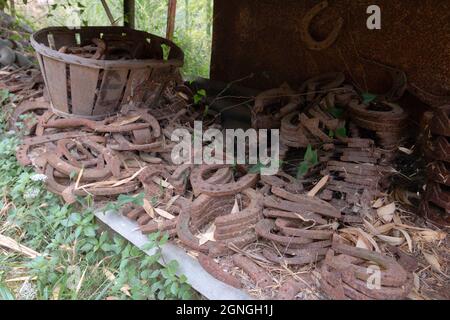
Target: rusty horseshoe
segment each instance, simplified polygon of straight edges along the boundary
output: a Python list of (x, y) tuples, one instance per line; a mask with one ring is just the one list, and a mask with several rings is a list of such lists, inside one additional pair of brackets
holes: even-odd
[(323, 40), (319, 41), (315, 40), (312, 36), (309, 30), (313, 18), (317, 16), (323, 10), (328, 7), (328, 1), (324, 1), (319, 3), (309, 10), (305, 15), (302, 21), (300, 30), (302, 39), (306, 45), (308, 49), (313, 50), (319, 51), (327, 48), (331, 46), (336, 40), (343, 25), (344, 21), (342, 17), (339, 18), (331, 33)]

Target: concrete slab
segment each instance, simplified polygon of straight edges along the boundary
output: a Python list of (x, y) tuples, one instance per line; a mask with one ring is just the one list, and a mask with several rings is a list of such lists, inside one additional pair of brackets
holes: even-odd
[[(179, 264), (178, 275), (184, 274), (187, 278), (190, 285), (197, 291), (210, 300), (250, 300), (253, 298), (243, 291), (227, 285), (217, 280), (204, 270), (200, 265), (197, 260), (187, 254), (185, 250), (171, 243), (168, 243), (162, 247), (162, 256), (165, 261), (177, 260)], [(139, 231), (137, 223), (126, 218), (121, 215), (114, 212), (108, 212), (106, 213), (98, 212), (94, 215), (113, 230), (142, 250), (142, 248), (148, 242), (148, 238)], [(153, 255), (156, 249), (144, 250), (148, 255)], [(160, 264), (164, 265), (161, 258)]]

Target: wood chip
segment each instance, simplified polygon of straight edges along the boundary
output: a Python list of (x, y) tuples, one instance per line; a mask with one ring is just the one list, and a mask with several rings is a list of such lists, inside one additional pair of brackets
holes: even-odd
[(384, 202), (384, 199), (383, 198), (379, 198), (373, 203), (372, 207), (375, 209), (377, 209), (383, 206)]
[(413, 250), (413, 243), (411, 237), (407, 231), (401, 228), (396, 227), (395, 229), (400, 231), (402, 233), (406, 240), (408, 245), (408, 249), (412, 254)]
[(388, 223), (392, 221), (396, 208), (396, 206), (394, 202), (391, 203), (385, 206), (378, 208), (377, 211), (378, 216), (384, 221)]
[(164, 210), (159, 208), (154, 208), (154, 211), (159, 215), (167, 219), (171, 220), (175, 219), (175, 216)]
[(160, 178), (156, 177), (152, 177), (152, 181), (161, 186), (164, 188), (169, 189), (174, 189), (174, 188), (171, 184), (164, 180)]
[(401, 237), (397, 237), (382, 235), (378, 235), (375, 237), (377, 237), (381, 240), (393, 246), (399, 246), (405, 242), (405, 239)]
[(197, 238), (199, 238), (199, 245), (202, 245), (209, 241), (211, 241), (215, 242), (214, 233), (216, 229), (216, 228), (215, 224), (211, 224), (205, 233), (204, 233), (197, 235)]
[(143, 206), (142, 206), (146, 213), (153, 219), (155, 218), (154, 208), (148, 200), (144, 198), (143, 201)]
[(312, 189), (308, 192), (307, 196), (312, 197), (316, 196), (317, 193), (326, 185), (328, 181), (330, 176), (329, 175), (325, 175), (327, 176), (322, 177), (322, 179), (315, 185), (313, 189)]
[(442, 270), (441, 266), (437, 258), (434, 254), (430, 254), (423, 251), (422, 252), (427, 262), (429, 263), (433, 270), (434, 270), (442, 274), (443, 273)]
[(110, 124), (112, 126), (123, 126), (128, 124), (133, 123), (140, 119), (142, 117), (140, 116), (129, 116), (127, 117), (122, 117), (117, 121)]
[(23, 245), (22, 245), (15, 240), (9, 237), (0, 234), (0, 246), (2, 246), (25, 255), (33, 259), (39, 256), (41, 256), (41, 254)]
[(237, 198), (235, 198), (235, 202), (233, 207), (231, 211), (231, 214), (234, 214), (240, 212), (240, 210)]
[(172, 197), (168, 202), (165, 207), (166, 210), (169, 210), (175, 202), (180, 196), (181, 195), (176, 195)]

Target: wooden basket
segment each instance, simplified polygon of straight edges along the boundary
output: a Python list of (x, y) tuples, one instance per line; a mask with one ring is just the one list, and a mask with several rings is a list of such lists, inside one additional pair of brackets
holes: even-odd
[[(169, 40), (144, 32), (122, 27), (90, 27), (69, 29), (65, 27), (53, 27), (40, 30), (31, 36), (31, 44), (36, 51), (38, 60), (50, 98), (53, 111), (64, 117), (79, 117), (97, 120), (116, 114), (120, 109), (121, 105), (132, 102), (136, 105), (144, 103), (149, 104), (157, 102), (162, 91), (169, 81), (176, 79), (179, 75), (179, 68), (183, 66), (184, 58), (183, 51)], [(63, 47), (83, 46), (91, 43), (94, 38), (103, 39), (107, 45), (113, 44), (121, 47), (132, 53), (131, 60), (96, 60), (58, 52)]]

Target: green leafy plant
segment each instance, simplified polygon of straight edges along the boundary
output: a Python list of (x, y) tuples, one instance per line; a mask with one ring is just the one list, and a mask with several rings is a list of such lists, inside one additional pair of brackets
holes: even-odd
[(193, 98), (194, 98), (194, 104), (197, 104), (203, 100), (206, 96), (206, 90), (202, 89), (199, 89), (195, 94)]
[(341, 137), (343, 138), (348, 137), (347, 132), (347, 130), (345, 126), (339, 128), (337, 128), (335, 132), (336, 136)]
[(328, 112), (336, 118), (340, 119), (341, 118), (344, 116), (344, 110), (340, 108), (334, 107), (332, 107), (328, 109)]
[(131, 203), (137, 206), (142, 206), (145, 195), (144, 193), (140, 193), (136, 195), (126, 195), (122, 194), (118, 196), (117, 201), (113, 201), (108, 203), (109, 204), (105, 207), (105, 211), (117, 211), (125, 205)]
[(304, 176), (308, 171), (319, 163), (318, 158), (317, 150), (314, 150), (311, 145), (308, 145), (307, 149), (305, 153), (303, 161), (301, 162), (297, 168), (297, 178), (300, 178)]
[(0, 106), (9, 99), (10, 95), (9, 91), (5, 89), (0, 89)]
[(13, 294), (11, 292), (6, 286), (0, 285), (0, 300), (15, 300), (15, 298)]
[(377, 95), (373, 94), (366, 92), (368, 93), (364, 93), (361, 95), (363, 100), (363, 103), (367, 105), (368, 104), (374, 101), (377, 97)]
[[(269, 163), (266, 165), (265, 165), (258, 161), (258, 163), (254, 165), (249, 168), (248, 172), (254, 174), (260, 174), (262, 169), (270, 167), (271, 163)], [(277, 163), (279, 168), (281, 168), (283, 161), (281, 160), (276, 160), (276, 164)]]
[[(60, 198), (46, 190), (44, 184), (45, 176), (36, 174), (31, 168), (23, 168), (17, 162), (15, 156), (18, 139), (15, 135), (9, 135), (4, 131), (0, 131), (0, 190), (2, 195), (0, 202), (1, 209), (0, 224), (3, 234), (41, 254), (34, 259), (8, 251), (0, 256), (0, 299), (21, 299), (23, 294), (20, 286), (9, 287), (8, 279), (17, 278), (17, 272), (30, 279), (29, 286), (34, 299), (187, 299), (195, 296), (185, 277), (177, 275), (178, 263), (170, 261), (163, 267), (158, 261), (162, 260), (160, 247), (167, 241), (168, 237), (155, 234), (149, 236), (149, 243), (145, 248), (155, 248), (154, 253), (147, 254), (118, 235), (113, 235), (99, 227), (96, 222), (94, 213), (96, 209), (91, 197), (78, 198), (78, 203), (71, 205), (63, 204)], [(117, 209), (127, 203), (142, 204), (144, 194), (135, 196), (121, 195), (114, 204)], [(0, 112), (0, 124), (5, 125), (5, 114)]]

